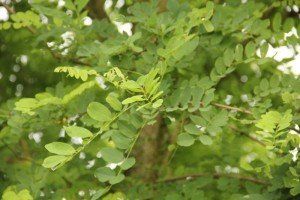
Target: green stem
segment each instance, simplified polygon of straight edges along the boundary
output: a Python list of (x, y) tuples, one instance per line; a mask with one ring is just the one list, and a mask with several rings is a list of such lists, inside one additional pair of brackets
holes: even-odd
[[(143, 128), (146, 124), (145, 122), (140, 129), (137, 135), (129, 148), (128, 150), (127, 148), (126, 155), (127, 153), (125, 160), (127, 160), (130, 156), (133, 149), (141, 133)], [(113, 185), (108, 185), (104, 190), (103, 194), (102, 195), (102, 196), (106, 194), (108, 192), (109, 192), (112, 186)], [(117, 176), (122, 173), (123, 170), (120, 168), (117, 174)]]
[(111, 121), (107, 122), (105, 126), (102, 128), (95, 134), (82, 146), (76, 149), (75, 153), (73, 154), (67, 159), (66, 160), (55, 167), (54, 166), (53, 171), (56, 170), (61, 167), (65, 164), (73, 159), (74, 157), (75, 156), (85, 149), (96, 137), (103, 133), (103, 129), (104, 130), (108, 127), (109, 127), (111, 123), (112, 123), (123, 114), (135, 105), (136, 104), (132, 104), (132, 105), (124, 109), (114, 117)]

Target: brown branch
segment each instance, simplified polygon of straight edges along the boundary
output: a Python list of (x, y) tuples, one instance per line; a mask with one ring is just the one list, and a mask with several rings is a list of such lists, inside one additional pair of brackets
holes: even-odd
[(9, 13), (15, 13), (15, 12), (14, 8), (7, 5), (8, 4), (2, 3), (0, 1), (0, 5), (1, 5), (6, 8)]
[(191, 180), (195, 179), (199, 177), (208, 177), (212, 176), (214, 179), (218, 179), (224, 177), (229, 178), (233, 178), (245, 181), (247, 181), (255, 183), (264, 185), (268, 185), (269, 183), (263, 180), (248, 176), (231, 174), (222, 174), (218, 173), (210, 174), (201, 173), (199, 174), (192, 174), (176, 177), (168, 178), (160, 180), (159, 180), (155, 183), (163, 183), (180, 181), (187, 180)]
[(235, 107), (222, 104), (218, 103), (212, 103), (212, 105), (213, 105), (220, 108), (229, 110), (233, 110), (239, 112), (245, 113), (251, 115), (252, 115), (252, 112), (249, 110), (242, 108)]
[(4, 145), (14, 156), (14, 157), (18, 159), (27, 161), (32, 162), (36, 164), (38, 164), (30, 157), (25, 156), (25, 157), (20, 155), (2, 139), (1, 141)]

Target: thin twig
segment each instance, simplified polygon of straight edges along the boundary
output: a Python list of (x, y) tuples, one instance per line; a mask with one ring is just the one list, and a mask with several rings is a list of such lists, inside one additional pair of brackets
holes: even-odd
[(103, 128), (99, 128), (101, 129), (96, 133), (88, 140), (86, 142), (83, 146), (78, 147), (74, 153), (67, 159), (59, 164), (53, 168), (52, 169), (53, 171), (58, 169), (59, 168), (63, 166), (68, 162), (72, 160), (75, 156), (81, 152), (97, 137), (104, 132), (102, 131), (104, 130), (108, 127), (123, 114), (126, 112), (136, 104), (132, 104), (132, 105), (126, 108), (125, 108), (119, 113), (103, 126)]
[(255, 142), (265, 147), (267, 145), (265, 144), (261, 141), (254, 137), (253, 137), (250, 135), (244, 132), (239, 130), (239, 129), (234, 126), (229, 126), (231, 129), (246, 137)]
[[(249, 110), (242, 108), (235, 107), (222, 104), (218, 103), (212, 103), (212, 105), (213, 105), (220, 108), (229, 110), (233, 110), (235, 111), (244, 113), (249, 115), (253, 115), (253, 113)], [(240, 132), (243, 136), (244, 135), (248, 137), (252, 140), (258, 141), (257, 139), (252, 137), (246, 133), (242, 132), (241, 133), (236, 127), (235, 130)], [(298, 133), (299, 134), (300, 134), (300, 130), (298, 130), (295, 128), (291, 127), (290, 130), (292, 130)], [(258, 142), (262, 143), (261, 141)], [(202, 101), (201, 104), (203, 104)]]
[[(179, 133), (181, 133), (183, 128), (183, 126), (185, 122), (184, 113), (182, 113), (181, 119), (181, 123), (178, 123), (179, 127)], [(170, 159), (168, 160), (168, 164), (170, 164), (173, 159), (174, 158), (176, 153), (178, 149), (178, 147), (177, 143), (175, 143), (176, 147), (175, 145), (175, 149), (174, 149), (172, 154), (171, 155)], [(176, 130), (176, 132), (176, 137), (178, 134)], [(178, 131), (178, 128), (177, 129)]]
[[(129, 148), (128, 150), (127, 148), (126, 155), (125, 161), (126, 160), (129, 158), (134, 147), (141, 134), (142, 130), (146, 124), (147, 123), (144, 123), (137, 134), (137, 135)], [(111, 184), (107, 186), (106, 187), (103, 192), (102, 196), (106, 194), (108, 192), (109, 192), (112, 186)], [(120, 168), (118, 172), (117, 171), (117, 176), (121, 174), (123, 170)]]
[(37, 163), (30, 157), (25, 157), (21, 156), (12, 148), (2, 139), (1, 141), (10, 152), (12, 152), (12, 153), (17, 159), (24, 160), (31, 162), (35, 164), (39, 164)]
[(229, 110), (232, 110), (244, 113), (251, 115), (253, 114), (251, 111), (243, 108), (240, 108), (226, 105), (218, 103), (213, 103), (211, 104), (217, 107)]

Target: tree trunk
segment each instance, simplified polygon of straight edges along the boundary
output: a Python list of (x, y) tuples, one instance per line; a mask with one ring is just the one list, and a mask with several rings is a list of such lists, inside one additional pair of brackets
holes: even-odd
[(144, 127), (140, 136), (137, 143), (134, 153), (137, 161), (136, 166), (130, 173), (137, 178), (146, 182), (153, 182), (157, 180), (159, 173), (160, 166), (163, 162), (165, 156), (164, 156), (167, 152), (167, 145), (164, 144), (167, 142), (168, 135), (167, 128), (164, 124), (161, 116), (158, 116), (156, 120), (158, 121), (155, 124), (146, 126)]

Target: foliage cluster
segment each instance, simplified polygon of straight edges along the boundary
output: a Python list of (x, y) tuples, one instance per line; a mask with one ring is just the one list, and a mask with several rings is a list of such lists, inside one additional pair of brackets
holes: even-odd
[[(300, 147), (300, 78), (288, 70), (279, 70), (278, 66), (290, 61), (293, 57), (279, 60), (269, 53), (272, 49), (285, 46), (295, 52), (299, 51), (300, 19), (299, 0), (189, 0), (111, 1), (67, 0), (49, 1), (40, 0), (22, 1), (0, 1), (0, 190), (3, 200), (60, 199), (193, 199), (300, 199), (300, 163), (297, 158)], [(102, 16), (94, 9), (102, 9)], [(7, 20), (2, 14), (10, 15)]]

